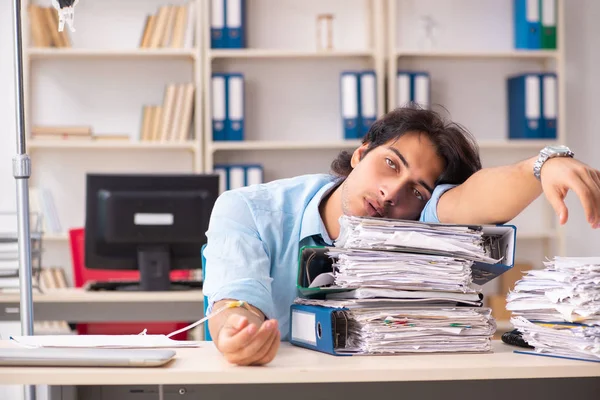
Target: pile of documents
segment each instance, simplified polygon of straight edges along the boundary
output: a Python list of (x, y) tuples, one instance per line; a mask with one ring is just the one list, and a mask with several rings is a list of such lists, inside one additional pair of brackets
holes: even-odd
[[(313, 280), (322, 286), (324, 295), (319, 298), (296, 298), (297, 305), (324, 307), (338, 310), (332, 317), (338, 321), (333, 325), (344, 328), (333, 333), (335, 337), (344, 337), (334, 354), (364, 354), (432, 352), (485, 352), (491, 350), (491, 339), (497, 328), (490, 309), (482, 307), (483, 295), (473, 286), (473, 268), (476, 263), (497, 263), (502, 257), (492, 251), (487, 239), (478, 227), (419, 223), (421, 222), (342, 216), (339, 241), (326, 254), (333, 259), (333, 271), (325, 273)], [(306, 308), (299, 311), (307, 312)]]
[(600, 258), (556, 257), (552, 260), (544, 263), (545, 269), (528, 271), (524, 277), (516, 283), (515, 288), (507, 297), (507, 309), (513, 313), (511, 323), (522, 333), (525, 340), (540, 354), (591, 360), (600, 362)]

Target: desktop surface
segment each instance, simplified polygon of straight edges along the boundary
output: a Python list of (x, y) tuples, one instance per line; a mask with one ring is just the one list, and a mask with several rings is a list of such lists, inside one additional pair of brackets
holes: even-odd
[[(144, 384), (248, 384), (371, 382), (390, 382), (515, 379), (600, 377), (600, 364), (596, 363), (518, 354), (512, 352), (517, 348), (494, 340), (493, 353), (479, 354), (446, 354), (338, 357), (301, 348), (283, 342), (275, 361), (264, 367), (239, 367), (227, 363), (211, 342), (201, 342), (200, 348), (177, 348), (175, 359), (165, 366), (150, 369), (144, 368), (106, 368), (0, 367), (0, 384), (111, 385)], [(8, 341), (0, 341), (0, 347), (16, 346)]]

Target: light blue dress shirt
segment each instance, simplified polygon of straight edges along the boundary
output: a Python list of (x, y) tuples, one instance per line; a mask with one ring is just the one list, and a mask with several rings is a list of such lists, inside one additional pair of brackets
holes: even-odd
[[(203, 290), (208, 299), (207, 314), (211, 312), (214, 302), (225, 299), (233, 299), (246, 301), (259, 309), (270, 319), (278, 319), (282, 340), (289, 340), (290, 307), (297, 296), (297, 274), (299, 249), (305, 245), (333, 244), (327, 233), (319, 213), (319, 204), (324, 195), (335, 186), (338, 178), (331, 175), (317, 174), (279, 180), (225, 192), (217, 199), (212, 212), (207, 237), (207, 244), (204, 253), (206, 259), (205, 278)], [(438, 185), (423, 210), (419, 220), (427, 222), (438, 222), (436, 207), (440, 196), (455, 185)]]

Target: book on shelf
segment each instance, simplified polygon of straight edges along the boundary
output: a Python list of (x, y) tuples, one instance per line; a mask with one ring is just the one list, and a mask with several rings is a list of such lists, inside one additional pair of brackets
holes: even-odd
[(142, 119), (140, 137), (140, 141), (145, 142), (182, 142), (193, 140), (194, 136), (191, 130), (194, 107), (194, 99), (195, 85), (192, 83), (171, 83), (166, 86), (163, 99), (163, 104), (159, 105), (144, 105), (142, 112)]
[(42, 217), (42, 228), (43, 232), (48, 233), (59, 234), (62, 232), (62, 228), (52, 193), (49, 189), (42, 187), (37, 187), (31, 186), (29, 190), (30, 212), (36, 213)]
[(147, 15), (139, 46), (141, 48), (184, 48), (189, 49), (194, 47), (195, 43), (196, 8), (194, 2), (190, 1), (183, 5), (168, 5), (160, 6), (155, 14)]
[(131, 137), (127, 134), (94, 134), (91, 138), (95, 141), (116, 141), (121, 142), (126, 141), (130, 141)]
[(73, 139), (82, 140), (91, 140), (92, 136), (92, 130), (91, 126), (38, 126), (40, 125), (31, 127), (31, 139), (47, 140), (69, 140)]
[(43, 7), (29, 3), (28, 9), (31, 44), (35, 47), (46, 47), (71, 48), (71, 41), (66, 30), (58, 32), (58, 12), (52, 7)]

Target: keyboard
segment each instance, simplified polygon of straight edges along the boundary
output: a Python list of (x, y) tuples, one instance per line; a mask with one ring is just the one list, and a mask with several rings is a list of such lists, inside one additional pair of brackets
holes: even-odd
[[(92, 282), (87, 286), (87, 290), (92, 291), (140, 291), (139, 286), (139, 281), (135, 281), (104, 281)], [(191, 280), (175, 280), (171, 282), (171, 286), (168, 290), (187, 290), (202, 289), (203, 285), (203, 281)]]

